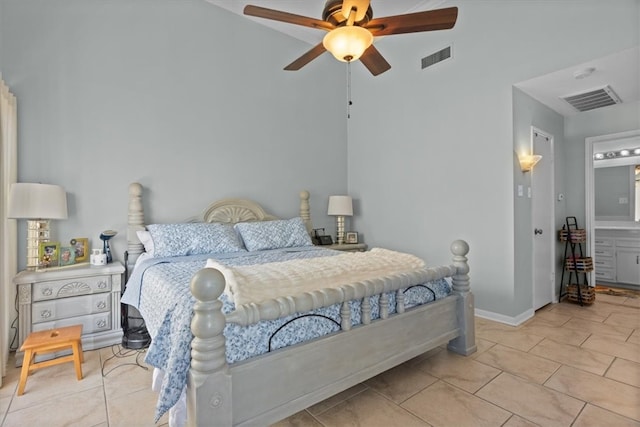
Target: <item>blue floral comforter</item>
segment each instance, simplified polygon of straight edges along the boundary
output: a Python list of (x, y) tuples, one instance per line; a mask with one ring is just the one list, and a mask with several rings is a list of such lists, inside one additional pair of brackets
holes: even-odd
[[(189, 289), (190, 280), (196, 272), (204, 267), (208, 259), (213, 258), (222, 264), (230, 266), (248, 265), (307, 258), (336, 255), (340, 252), (312, 247), (303, 247), (228, 254), (213, 254), (165, 258), (154, 258), (141, 262), (131, 275), (122, 298), (122, 302), (136, 307), (143, 317), (152, 339), (145, 361), (165, 372), (156, 409), (156, 421), (177, 402), (186, 383), (190, 360), (190, 344), (193, 338), (190, 326), (195, 301)], [(308, 312), (318, 316), (306, 316), (294, 315), (272, 321), (263, 321), (247, 327), (228, 323), (224, 329), (227, 362), (231, 364), (283, 347), (329, 334), (340, 330), (340, 304)], [(422, 286), (416, 286), (405, 291), (405, 304), (407, 308), (446, 297), (451, 291), (448, 281), (441, 279)], [(352, 325), (360, 324), (360, 301), (351, 301)], [(235, 310), (234, 302), (223, 293), (220, 298), (223, 304), (222, 310), (225, 314)], [(370, 298), (372, 320), (379, 317), (378, 295)], [(395, 293), (389, 293), (389, 313), (395, 313)]]

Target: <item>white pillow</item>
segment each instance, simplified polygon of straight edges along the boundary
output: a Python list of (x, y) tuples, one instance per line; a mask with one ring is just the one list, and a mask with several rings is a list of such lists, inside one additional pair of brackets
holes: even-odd
[(149, 231), (143, 230), (139, 231), (136, 232), (136, 233), (139, 239), (143, 245), (146, 253), (153, 257), (155, 252), (155, 248), (154, 245), (153, 240)]

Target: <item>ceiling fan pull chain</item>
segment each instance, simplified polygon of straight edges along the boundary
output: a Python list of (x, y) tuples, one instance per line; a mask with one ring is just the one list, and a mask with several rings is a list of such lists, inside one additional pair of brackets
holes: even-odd
[(347, 103), (347, 118), (350, 118), (350, 109), (352, 104), (351, 95), (351, 61), (347, 61), (347, 98), (348, 96)]

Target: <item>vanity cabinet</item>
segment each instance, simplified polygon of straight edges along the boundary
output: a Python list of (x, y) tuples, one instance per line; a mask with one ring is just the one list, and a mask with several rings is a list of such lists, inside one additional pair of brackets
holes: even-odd
[(616, 239), (616, 281), (619, 283), (640, 285), (640, 239)]
[[(31, 332), (79, 324), (82, 325), (82, 344), (85, 351), (107, 346), (121, 342), (122, 336), (120, 298), (124, 268), (118, 261), (104, 266), (91, 266), (87, 264), (40, 271), (21, 271), (14, 279), (18, 293), (18, 349)], [(16, 357), (16, 365), (20, 366), (22, 362), (22, 352), (18, 351)]]
[(596, 279), (609, 282), (615, 282), (616, 278), (615, 239), (599, 238), (595, 238), (595, 250), (594, 257), (595, 273)]
[(594, 259), (596, 280), (602, 282), (623, 284), (640, 286), (640, 238), (636, 238), (618, 237), (614, 235), (603, 237), (596, 231)]

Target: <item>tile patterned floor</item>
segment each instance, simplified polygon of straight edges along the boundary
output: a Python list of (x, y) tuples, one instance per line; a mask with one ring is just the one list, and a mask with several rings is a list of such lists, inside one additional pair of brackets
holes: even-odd
[[(552, 304), (538, 311), (533, 319), (518, 327), (512, 327), (480, 318), (476, 318), (478, 352), (469, 357), (462, 357), (443, 348), (438, 348), (277, 423), (277, 427), (298, 426), (501, 426), (510, 427), (541, 426), (640, 426), (640, 299), (598, 294), (594, 305), (582, 307), (570, 303)], [(76, 382), (72, 364), (60, 365), (37, 371), (29, 377), (24, 396), (15, 396), (20, 369), (11, 368), (0, 391), (0, 426), (162, 426), (168, 423), (165, 415), (157, 425), (152, 422), (155, 394), (149, 388), (151, 372), (134, 365), (127, 365), (135, 360), (135, 353), (127, 358), (108, 360), (101, 375), (102, 366), (113, 353), (111, 348), (85, 352), (84, 379)]]

